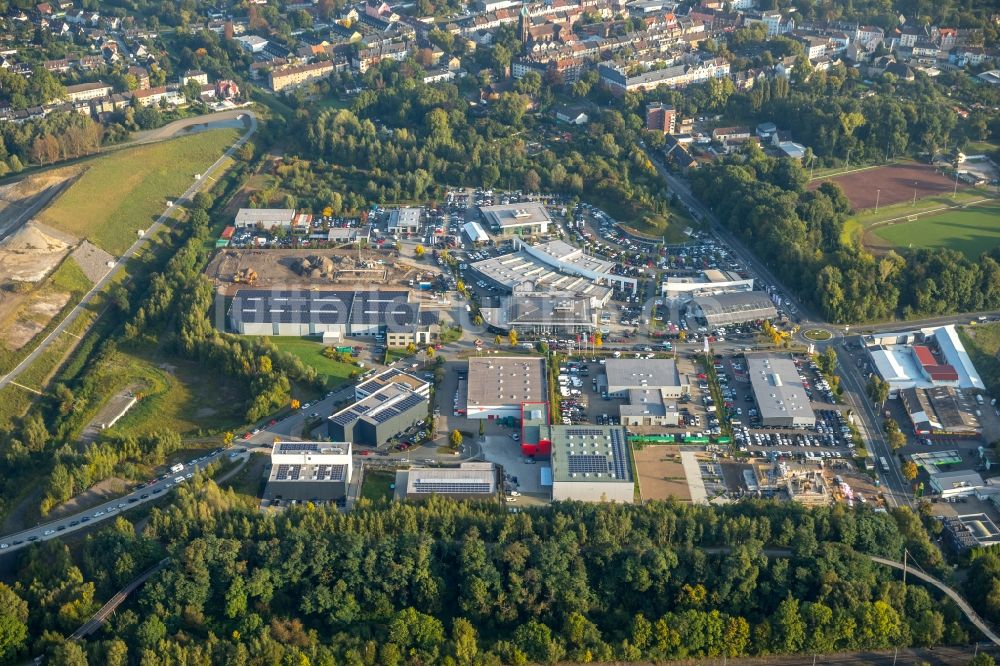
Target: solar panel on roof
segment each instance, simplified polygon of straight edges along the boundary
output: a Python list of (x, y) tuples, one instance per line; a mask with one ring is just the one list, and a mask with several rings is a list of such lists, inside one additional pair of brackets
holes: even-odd
[(612, 464), (615, 477), (621, 479), (626, 480), (630, 478), (630, 471), (626, 463), (625, 443), (622, 431), (618, 429), (611, 430), (611, 447), (613, 455)]
[(568, 459), (568, 469), (570, 473), (609, 473), (609, 468), (607, 457), (603, 455), (585, 454), (569, 454)]
[(312, 452), (318, 451), (319, 447), (318, 443), (290, 442), (284, 442), (279, 445), (279, 452), (284, 453), (293, 452), (314, 451)]

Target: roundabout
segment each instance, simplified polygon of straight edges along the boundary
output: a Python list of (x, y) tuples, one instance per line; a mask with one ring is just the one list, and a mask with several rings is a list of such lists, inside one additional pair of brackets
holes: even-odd
[(833, 338), (833, 334), (828, 330), (821, 328), (812, 328), (803, 332), (802, 335), (807, 340), (815, 342), (823, 342), (831, 340)]

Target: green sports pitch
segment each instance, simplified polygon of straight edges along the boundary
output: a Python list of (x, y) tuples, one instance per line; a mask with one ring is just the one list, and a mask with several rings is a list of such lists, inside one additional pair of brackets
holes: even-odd
[(918, 216), (887, 226), (872, 229), (871, 233), (899, 248), (949, 248), (957, 250), (972, 258), (976, 258), (982, 253), (1000, 245), (1000, 200), (949, 210), (926, 216)]

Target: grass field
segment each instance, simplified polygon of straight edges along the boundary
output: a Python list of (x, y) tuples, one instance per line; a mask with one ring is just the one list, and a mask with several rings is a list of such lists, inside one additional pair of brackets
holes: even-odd
[(39, 216), (40, 221), (90, 241), (116, 256), (120, 256), (137, 238), (137, 230), (147, 228), (165, 209), (168, 200), (181, 194), (193, 181), (194, 176), (215, 162), (240, 134), (235, 128), (205, 132), (159, 143), (141, 146), (99, 157), (88, 163), (86, 173)]
[(372, 471), (365, 473), (361, 489), (361, 497), (370, 500), (376, 501), (382, 498), (391, 500), (394, 494), (395, 474), (391, 472), (379, 471)]
[(303, 363), (316, 369), (321, 378), (325, 381), (327, 390), (333, 390), (348, 381), (360, 369), (355, 365), (341, 362), (333, 359), (329, 359), (321, 354), (325, 345), (313, 338), (304, 338), (275, 336), (268, 339), (281, 351), (292, 354), (300, 359)]
[(911, 222), (903, 222), (876, 228), (871, 233), (898, 247), (947, 248), (955, 249), (974, 259), (983, 252), (1000, 245), (1000, 202), (996, 201), (975, 206), (950, 210), (926, 216)]
[(107, 393), (132, 383), (137, 383), (145, 387), (140, 401), (114, 428), (139, 433), (165, 428), (184, 434), (193, 434), (200, 430), (222, 430), (241, 425), (244, 421), (244, 396), (241, 388), (198, 363), (168, 358), (156, 363), (144, 357), (139, 350), (127, 350), (118, 354), (113, 367), (104, 369), (110, 382), (119, 385)]

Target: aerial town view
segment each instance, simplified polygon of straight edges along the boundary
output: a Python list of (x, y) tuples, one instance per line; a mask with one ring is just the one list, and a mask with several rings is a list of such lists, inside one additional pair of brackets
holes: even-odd
[(0, 1), (0, 665), (484, 666), (587, 663), (764, 666), (997, 664), (1000, 642), (1000, 0), (130, 0)]

